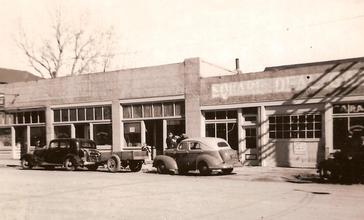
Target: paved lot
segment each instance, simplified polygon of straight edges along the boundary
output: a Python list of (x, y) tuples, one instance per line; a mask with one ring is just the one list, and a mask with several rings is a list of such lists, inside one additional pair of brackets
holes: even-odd
[[(193, 173), (186, 176), (157, 175), (148, 165), (140, 173), (121, 172), (117, 173), (81, 171), (69, 172), (59, 170), (55, 171), (37, 170), (22, 170), (17, 167), (10, 167), (2, 166), (0, 170), (0, 219), (127, 219), (291, 219), (364, 219), (364, 212), (362, 208), (364, 203), (364, 185), (343, 185), (308, 183), (302, 184), (283, 181), (301, 170), (291, 169), (284, 170), (282, 175), (282, 169), (250, 168), (238, 168), (236, 173), (231, 175), (215, 175), (203, 177)], [(310, 172), (305, 169), (300, 172)]]

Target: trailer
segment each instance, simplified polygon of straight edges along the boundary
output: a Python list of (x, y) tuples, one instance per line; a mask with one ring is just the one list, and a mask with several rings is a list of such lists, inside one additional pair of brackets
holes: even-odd
[(104, 165), (105, 163), (107, 168), (110, 172), (115, 172), (120, 171), (121, 168), (125, 168), (129, 167), (130, 171), (133, 172), (138, 172), (141, 170), (142, 166), (145, 162), (146, 159), (148, 159), (148, 153), (150, 153), (146, 150), (124, 150), (126, 151), (112, 152), (103, 152), (101, 153), (101, 157)]

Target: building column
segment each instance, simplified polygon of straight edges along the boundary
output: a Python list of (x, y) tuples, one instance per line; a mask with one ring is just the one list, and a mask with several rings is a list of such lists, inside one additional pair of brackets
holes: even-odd
[(333, 107), (331, 103), (326, 103), (324, 109), (324, 118), (323, 116), (321, 121), (322, 125), (322, 135), (323, 145), (325, 149), (324, 152), (325, 158), (327, 158), (330, 153), (333, 152)]
[(142, 119), (142, 121), (140, 121), (141, 135), (141, 144), (142, 146), (146, 144), (146, 128), (145, 123)]
[(201, 111), (201, 137), (205, 137), (206, 135), (206, 124), (205, 113)]
[(75, 125), (73, 124), (69, 125), (71, 126), (71, 138), (76, 138), (76, 134)]
[(89, 136), (91, 140), (94, 140), (94, 131), (93, 133), (94, 128), (94, 124), (92, 123), (90, 123), (89, 126)]
[(16, 135), (14, 126), (13, 126), (9, 129), (11, 129), (11, 137), (12, 153), (12, 158), (15, 159), (21, 159), (19, 158), (20, 154), (18, 154), (18, 153), (20, 149), (17, 149), (16, 143), (15, 136)]
[(27, 146), (26, 144), (27, 149), (27, 153), (31, 152), (30, 151), (31, 143), (31, 139), (30, 126), (28, 126), (30, 125), (26, 126), (26, 134)]
[(122, 108), (119, 102), (119, 100), (115, 100), (113, 101), (112, 102), (112, 123), (113, 143), (112, 150), (113, 152), (117, 152), (122, 150), (122, 137), (123, 135), (121, 126), (122, 112)]
[(167, 147), (166, 141), (167, 137), (167, 120), (165, 119), (163, 119), (163, 130), (162, 128), (163, 132), (163, 136), (162, 134), (163, 140), (163, 149), (166, 149)]
[(238, 133), (238, 149), (239, 161), (244, 162), (245, 160), (243, 152), (245, 149), (245, 129), (243, 129), (243, 121), (242, 110), (240, 107), (237, 111), (237, 117), (238, 121), (237, 119)]
[(54, 139), (54, 135), (53, 118), (53, 110), (49, 107), (51, 106), (47, 106), (45, 111), (46, 117), (46, 122), (45, 127), (46, 125), (46, 145), (48, 146), (51, 140)]
[(260, 106), (259, 109), (259, 113), (258, 130), (259, 130), (258, 137), (258, 143), (259, 153), (258, 157), (260, 158), (260, 164), (261, 166), (265, 166), (265, 159), (264, 152), (265, 148), (268, 144), (269, 140), (269, 127), (268, 118), (266, 114), (266, 111), (265, 106)]

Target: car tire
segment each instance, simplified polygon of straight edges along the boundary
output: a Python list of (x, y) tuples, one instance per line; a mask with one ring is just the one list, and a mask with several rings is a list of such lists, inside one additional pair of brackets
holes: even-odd
[(33, 165), (33, 164), (30, 158), (28, 157), (24, 157), (26, 158), (22, 158), (21, 161), (21, 165), (22, 169), (32, 169)]
[(132, 173), (133, 172), (139, 172), (141, 170), (143, 162), (141, 161), (130, 161), (129, 166), (129, 167)]
[(64, 164), (63, 164), (65, 169), (68, 171), (75, 171), (77, 168), (77, 164), (75, 159), (71, 157), (67, 157), (64, 162)]
[(208, 166), (206, 162), (200, 162), (198, 166), (198, 171), (199, 169), (200, 174), (205, 176), (206, 175), (210, 175), (211, 173), (211, 171)]
[(120, 169), (120, 163), (121, 165), (120, 159), (117, 155), (113, 155), (112, 157), (107, 160), (107, 169), (111, 172), (118, 172)]
[(97, 164), (93, 164), (95, 165), (89, 165), (88, 164), (87, 169), (91, 171), (96, 171), (98, 169), (99, 165)]
[(233, 168), (228, 168), (226, 169), (222, 169), (222, 173), (225, 174), (231, 174), (233, 170)]
[(163, 161), (159, 161), (156, 167), (157, 168), (157, 172), (160, 174), (166, 174), (167, 170), (164, 162)]

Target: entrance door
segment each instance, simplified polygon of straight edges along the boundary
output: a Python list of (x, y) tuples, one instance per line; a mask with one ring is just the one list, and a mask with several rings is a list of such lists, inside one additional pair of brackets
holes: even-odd
[(146, 136), (146, 143), (147, 145), (152, 147), (152, 155), (155, 153), (157, 155), (163, 154), (163, 121), (161, 120), (145, 120)]
[(90, 125), (88, 124), (75, 124), (75, 134), (76, 138), (83, 138), (90, 139)]
[(251, 165), (255, 166), (260, 165), (259, 159), (260, 153), (258, 146), (257, 131), (257, 127), (254, 125), (250, 126), (243, 126), (243, 137), (245, 136), (243, 144), (243, 158), (245, 165)]
[(15, 129), (15, 141), (16, 145), (20, 147), (21, 156), (27, 153), (28, 146), (27, 139), (27, 127), (25, 126), (16, 126)]

